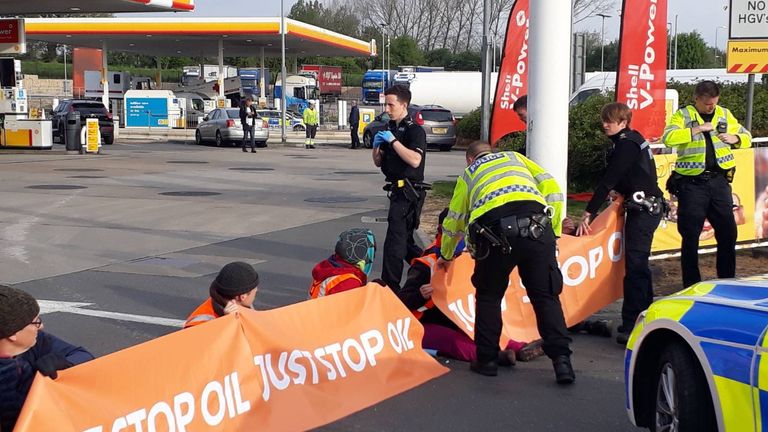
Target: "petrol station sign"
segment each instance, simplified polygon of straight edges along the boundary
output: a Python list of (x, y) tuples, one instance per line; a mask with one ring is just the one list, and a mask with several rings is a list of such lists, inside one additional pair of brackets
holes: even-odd
[(26, 53), (26, 42), (24, 26), (24, 19), (0, 19), (0, 54), (21, 54)]
[(768, 73), (768, 0), (730, 0), (730, 15), (729, 38), (726, 55), (727, 59), (727, 72), (732, 73)]

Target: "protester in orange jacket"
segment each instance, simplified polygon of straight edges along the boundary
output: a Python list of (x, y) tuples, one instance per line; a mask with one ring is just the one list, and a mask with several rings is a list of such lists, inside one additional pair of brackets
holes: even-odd
[(193, 311), (184, 324), (184, 328), (195, 326), (236, 311), (242, 307), (252, 309), (259, 283), (259, 276), (251, 264), (243, 262), (233, 262), (224, 266), (209, 287), (210, 297)]
[(342, 232), (337, 241), (333, 255), (317, 264), (312, 271), (313, 282), (309, 290), (309, 298), (316, 298), (341, 292), (367, 285), (367, 278), (371, 271), (376, 249), (375, 236), (370, 229), (356, 228)]

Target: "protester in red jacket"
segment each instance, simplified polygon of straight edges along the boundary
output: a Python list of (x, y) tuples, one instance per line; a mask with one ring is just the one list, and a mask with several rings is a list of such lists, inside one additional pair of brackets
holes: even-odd
[(334, 254), (317, 264), (312, 271), (313, 282), (309, 290), (309, 298), (316, 298), (349, 290), (363, 286), (367, 284), (367, 277), (371, 270), (376, 248), (375, 237), (371, 230), (360, 228), (356, 228), (342, 232), (335, 246)]

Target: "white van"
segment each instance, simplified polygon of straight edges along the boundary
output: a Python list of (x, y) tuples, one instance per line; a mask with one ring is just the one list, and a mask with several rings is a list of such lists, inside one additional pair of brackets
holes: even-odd
[[(677, 69), (673, 70), (667, 70), (667, 82), (673, 81), (681, 83), (695, 83), (705, 80), (710, 80), (722, 83), (743, 83), (747, 82), (748, 74), (731, 74), (727, 73), (726, 69)], [(606, 92), (615, 90), (616, 80), (616, 72), (593, 72), (586, 74), (586, 81), (571, 95), (570, 102), (571, 106), (581, 103), (590, 96), (598, 92)], [(755, 80), (760, 83), (761, 75), (757, 74)]]

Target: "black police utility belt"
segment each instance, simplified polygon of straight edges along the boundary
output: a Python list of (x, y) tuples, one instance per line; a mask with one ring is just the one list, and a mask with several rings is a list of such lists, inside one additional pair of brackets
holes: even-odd
[[(470, 241), (475, 244), (479, 244), (478, 240), (482, 238), (488, 242), (491, 246), (500, 247), (503, 254), (511, 254), (512, 249), (508, 239), (518, 237), (536, 240), (540, 238), (551, 225), (551, 217), (546, 213), (538, 213), (528, 216), (518, 216), (514, 215), (501, 218), (498, 223), (498, 226), (493, 229), (476, 222), (469, 225), (468, 230)], [(482, 257), (476, 259), (482, 259)]]
[(409, 200), (418, 200), (420, 195), (419, 192), (422, 191), (431, 190), (432, 188), (431, 184), (422, 182), (415, 183), (406, 178), (385, 184), (383, 190), (387, 191), (389, 196), (398, 191), (402, 191)]

